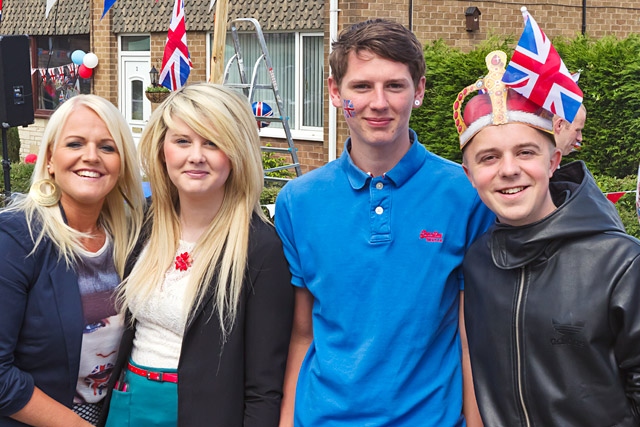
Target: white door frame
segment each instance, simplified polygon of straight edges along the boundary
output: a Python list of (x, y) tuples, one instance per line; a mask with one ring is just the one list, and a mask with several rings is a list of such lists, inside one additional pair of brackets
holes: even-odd
[[(149, 71), (151, 68), (151, 57), (149, 51), (134, 51), (130, 52), (121, 50), (121, 36), (118, 36), (118, 90), (119, 108), (130, 128), (137, 147), (142, 132), (151, 114), (151, 103), (144, 95), (144, 89), (150, 85)], [(136, 120), (131, 117), (132, 109), (132, 98), (131, 83), (135, 80), (141, 80), (143, 93), (142, 96), (142, 118)]]

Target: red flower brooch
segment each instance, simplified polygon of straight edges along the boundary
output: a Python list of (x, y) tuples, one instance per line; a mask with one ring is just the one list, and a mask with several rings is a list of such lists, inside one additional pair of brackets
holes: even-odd
[(180, 271), (186, 271), (192, 264), (192, 259), (189, 253), (185, 252), (176, 256), (175, 264), (175, 268)]

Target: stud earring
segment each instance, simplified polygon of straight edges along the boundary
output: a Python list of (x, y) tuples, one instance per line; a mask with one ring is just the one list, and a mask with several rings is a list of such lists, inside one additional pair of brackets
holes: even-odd
[(415, 100), (414, 103), (416, 106), (420, 106), (420, 102), (419, 100)]

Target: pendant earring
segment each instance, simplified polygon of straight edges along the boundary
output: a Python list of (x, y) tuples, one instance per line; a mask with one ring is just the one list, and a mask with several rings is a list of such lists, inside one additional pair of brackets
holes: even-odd
[(53, 179), (43, 179), (34, 183), (30, 188), (29, 195), (34, 201), (37, 204), (44, 207), (48, 207), (56, 205), (59, 201), (61, 196), (61, 191)]
[(415, 106), (420, 106), (420, 102), (419, 100), (415, 100), (414, 102)]

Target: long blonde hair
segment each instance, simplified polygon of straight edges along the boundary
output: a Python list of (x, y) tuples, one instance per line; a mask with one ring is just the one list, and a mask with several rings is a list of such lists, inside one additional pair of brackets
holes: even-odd
[(235, 320), (247, 261), (250, 221), (254, 213), (266, 220), (258, 203), (263, 185), (263, 172), (257, 125), (247, 99), (232, 90), (220, 85), (200, 83), (187, 86), (172, 94), (153, 113), (142, 135), (139, 148), (142, 167), (150, 182), (152, 199), (149, 217), (152, 223), (150, 236), (145, 250), (137, 261), (128, 279), (121, 285), (120, 300), (123, 308), (128, 308), (133, 300), (146, 298), (162, 281), (167, 270), (172, 267), (181, 234), (179, 219), (179, 201), (177, 189), (170, 179), (164, 162), (163, 149), (165, 135), (176, 119), (182, 120), (201, 137), (214, 142), (230, 159), (231, 171), (224, 187), (224, 197), (220, 209), (196, 244), (193, 253), (193, 264), (186, 296), (185, 309), (192, 315), (203, 302), (209, 285), (215, 277), (214, 308), (217, 312), (224, 337), (228, 334)]
[[(135, 146), (128, 125), (119, 110), (110, 102), (96, 95), (78, 95), (64, 102), (51, 116), (44, 132), (31, 180), (32, 184), (44, 179), (52, 179), (47, 167), (49, 157), (57, 147), (61, 132), (68, 120), (74, 120), (73, 115), (78, 108), (85, 107), (96, 113), (105, 124), (114, 141), (120, 157), (120, 173), (116, 185), (106, 197), (98, 221), (113, 239), (113, 252), (116, 269), (122, 278), (125, 268), (126, 258), (135, 246), (141, 228), (145, 203), (142, 187), (140, 170), (137, 159)], [(34, 251), (44, 238), (51, 240), (58, 249), (60, 259), (64, 259), (68, 266), (72, 266), (82, 247), (80, 239), (88, 236), (67, 225), (58, 204), (51, 206), (41, 206), (29, 194), (15, 200), (6, 211), (24, 211), (31, 236), (34, 242)]]

